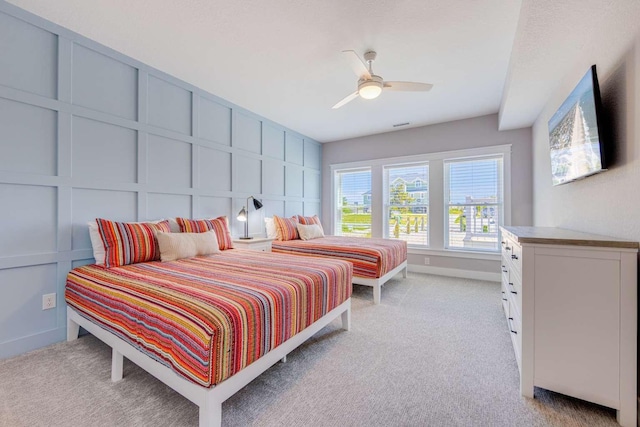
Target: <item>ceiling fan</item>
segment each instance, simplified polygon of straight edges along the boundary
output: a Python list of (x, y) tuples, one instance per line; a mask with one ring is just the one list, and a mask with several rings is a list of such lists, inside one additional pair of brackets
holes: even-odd
[(433, 86), (432, 84), (413, 82), (389, 81), (384, 81), (382, 77), (374, 74), (372, 68), (372, 64), (375, 60), (377, 55), (375, 51), (367, 51), (364, 55), (365, 64), (355, 51), (351, 50), (346, 50), (342, 52), (347, 54), (351, 65), (355, 73), (359, 79), (357, 83), (357, 90), (334, 105), (332, 108), (336, 110), (359, 96), (365, 99), (373, 99), (379, 96), (382, 90), (401, 91), (429, 91)]

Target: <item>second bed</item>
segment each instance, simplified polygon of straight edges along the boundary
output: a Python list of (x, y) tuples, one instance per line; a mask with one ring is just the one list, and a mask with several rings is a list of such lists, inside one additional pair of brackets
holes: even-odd
[(309, 240), (301, 240), (273, 241), (272, 246), (272, 252), (303, 256), (333, 258), (349, 261), (353, 264), (353, 283), (373, 287), (374, 304), (379, 304), (381, 300), (381, 286), (401, 271), (406, 279), (407, 259), (407, 242), (400, 240), (373, 238), (366, 238), (339, 236), (325, 236), (325, 237)]

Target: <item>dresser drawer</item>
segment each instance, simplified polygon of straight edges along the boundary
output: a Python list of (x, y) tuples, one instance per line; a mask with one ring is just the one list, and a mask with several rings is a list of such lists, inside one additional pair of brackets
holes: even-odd
[(502, 264), (506, 266), (510, 270), (514, 270), (521, 274), (522, 268), (521, 269), (522, 261), (522, 250), (521, 246), (512, 240), (505, 237), (502, 241)]
[(508, 322), (508, 326), (518, 366), (521, 367), (521, 352), (522, 348), (521, 343), (522, 343), (521, 330), (521, 319), (519, 311), (515, 307), (514, 299), (509, 297), (509, 313), (507, 317)]
[(501, 301), (504, 313), (507, 318), (509, 317), (509, 304), (507, 284), (503, 280), (501, 290)]

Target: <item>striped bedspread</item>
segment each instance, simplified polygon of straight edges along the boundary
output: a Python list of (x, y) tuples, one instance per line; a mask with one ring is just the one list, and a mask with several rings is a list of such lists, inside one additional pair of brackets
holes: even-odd
[(407, 259), (407, 245), (405, 241), (388, 239), (335, 236), (327, 236), (322, 238), (306, 240), (273, 241), (272, 246), (273, 252), (300, 255), (335, 258), (350, 261), (354, 267), (353, 274), (358, 277), (371, 278), (380, 278)]
[(269, 253), (232, 249), (215, 255), (191, 258), (162, 263), (158, 261), (128, 265), (109, 269), (94, 265), (79, 267), (69, 272), (65, 292), (65, 300), (81, 314), (189, 380), (205, 387), (210, 387), (233, 375), (308, 326), (351, 297), (352, 266), (347, 262), (335, 260), (320, 260)]

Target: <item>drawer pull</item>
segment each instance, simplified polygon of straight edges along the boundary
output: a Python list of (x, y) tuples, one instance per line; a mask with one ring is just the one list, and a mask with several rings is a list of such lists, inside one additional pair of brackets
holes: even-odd
[(512, 253), (511, 258), (517, 260), (518, 258), (518, 256), (514, 254), (513, 255)]
[(514, 334), (517, 334), (517, 331), (513, 329), (511, 322), (514, 319), (511, 317), (507, 319), (509, 320), (508, 321), (510, 332)]
[(511, 248), (507, 246), (506, 245), (505, 250), (507, 250), (507, 251), (511, 250)]
[(517, 296), (517, 292), (515, 291), (509, 291), (513, 294), (516, 294)]
[(503, 274), (504, 273), (507, 273), (509, 271), (505, 269), (502, 269)]

